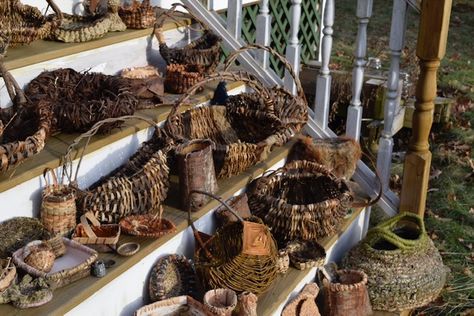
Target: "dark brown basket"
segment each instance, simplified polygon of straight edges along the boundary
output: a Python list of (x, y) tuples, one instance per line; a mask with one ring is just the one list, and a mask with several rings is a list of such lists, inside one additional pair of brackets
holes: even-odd
[(165, 85), (165, 89), (168, 93), (172, 93), (181, 94), (186, 92), (192, 87), (204, 79), (204, 73), (202, 67), (198, 65), (192, 64), (171, 64), (167, 66), (167, 70), (164, 85)]
[(312, 240), (308, 241), (293, 241), (287, 244), (285, 250), (288, 252), (290, 261), (293, 267), (297, 269), (302, 270), (308, 269), (314, 267), (319, 267), (323, 266), (326, 258), (326, 253), (324, 248), (318, 243), (315, 241)]
[(18, 165), (28, 158), (38, 153), (44, 148), (46, 139), (49, 135), (53, 119), (52, 103), (47, 100), (41, 100), (34, 105), (25, 96), (22, 90), (14, 78), (3, 65), (8, 43), (0, 43), (4, 46), (0, 46), (0, 73), (4, 80), (7, 91), (14, 105), (8, 108), (0, 109), (0, 173), (4, 172)]
[[(240, 216), (245, 219), (251, 216), (251, 213), (248, 204), (248, 200), (247, 195), (244, 193), (239, 195), (232, 197), (226, 201), (233, 210)], [(223, 206), (219, 206), (214, 212), (215, 217), (219, 228), (224, 225), (230, 222), (235, 222), (239, 220)]]
[(276, 244), (268, 228), (257, 219), (253, 217), (244, 221), (241, 217), (220, 198), (207, 192), (195, 190), (194, 194), (205, 194), (217, 200), (238, 218), (238, 222), (231, 223), (217, 230), (215, 234), (209, 238), (196, 229), (191, 219), (191, 212), (188, 212), (188, 221), (193, 230), (196, 241), (195, 258), (195, 264), (197, 273), (204, 286), (208, 289), (223, 288), (228, 288), (238, 292), (249, 291), (257, 295), (267, 290), (277, 276), (277, 249)]
[[(176, 14), (176, 8), (180, 6), (187, 10), (187, 6), (175, 2), (169, 10), (163, 12), (157, 19), (155, 26), (154, 33), (160, 45), (160, 53), (167, 64), (190, 64), (202, 66), (204, 70), (205, 74), (211, 73), (217, 66), (219, 62), (221, 49), (220, 44), (222, 40), (219, 36), (207, 28), (207, 26), (194, 16), (191, 16), (200, 23), (203, 29), (203, 34), (200, 38), (181, 48), (172, 48), (168, 47), (165, 41), (163, 33), (163, 25), (166, 17), (175, 18)], [(191, 14), (188, 9), (189, 14)]]
[[(123, 116), (123, 117), (104, 120), (97, 123), (87, 132), (77, 137), (74, 142), (70, 145), (64, 158), (65, 165), (63, 169), (73, 186), (78, 186), (76, 181), (81, 162), (80, 161), (73, 176), (72, 171), (72, 162), (74, 150), (84, 138), (89, 139), (105, 124), (134, 119), (143, 120), (155, 128), (155, 132), (151, 139), (143, 144), (133, 156), (124, 165), (113, 171), (106, 177), (101, 179), (87, 189), (81, 190), (77, 188), (78, 213), (82, 214), (90, 210), (101, 223), (118, 223), (122, 218), (130, 215), (152, 213), (160, 208), (162, 201), (166, 198), (169, 185), (169, 169), (167, 163), (167, 157), (170, 147), (165, 142), (161, 131), (154, 121), (140, 116)], [(81, 161), (83, 156), (82, 150)]]
[(314, 240), (328, 236), (336, 232), (337, 227), (346, 214), (347, 209), (351, 206), (352, 197), (346, 182), (342, 179), (337, 178), (323, 166), (307, 161), (294, 161), (268, 175), (265, 175), (253, 181), (247, 193), (249, 197), (249, 205), (254, 214), (262, 219), (271, 229), (276, 239), (282, 244), (296, 239), (307, 240)]
[(150, 0), (143, 0), (140, 4), (137, 0), (133, 0), (131, 5), (127, 6), (121, 6), (119, 9), (119, 15), (127, 27), (133, 29), (143, 29), (151, 27), (155, 22), (156, 18), (155, 11), (154, 7), (150, 5)]
[(35, 40), (42, 39), (48, 37), (53, 30), (61, 24), (62, 16), (61, 12), (52, 0), (46, 0), (56, 14), (49, 19), (45, 18), (38, 8), (28, 5), (24, 5), (18, 0), (2, 0), (0, 3), (0, 16), (2, 17), (0, 20), (0, 35), (3, 37), (8, 38), (12, 46), (16, 46), (18, 44), (28, 44)]

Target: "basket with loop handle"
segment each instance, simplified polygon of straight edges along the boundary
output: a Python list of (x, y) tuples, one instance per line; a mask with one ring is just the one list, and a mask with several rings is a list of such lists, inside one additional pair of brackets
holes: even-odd
[[(169, 186), (169, 169), (167, 163), (167, 156), (172, 144), (165, 142), (162, 131), (153, 120), (137, 115), (108, 119), (98, 122), (87, 132), (77, 137), (69, 147), (64, 157), (63, 175), (69, 179), (70, 184), (76, 188), (78, 213), (83, 214), (89, 210), (102, 223), (117, 223), (125, 216), (159, 212), (162, 201), (166, 198)], [(79, 189), (77, 183), (77, 177), (87, 144), (90, 142), (91, 137), (97, 133), (103, 125), (119, 121), (127, 121), (125, 120), (138, 119), (146, 122), (155, 129), (153, 136), (149, 141), (143, 143), (136, 153), (130, 157), (126, 163), (86, 189)], [(80, 144), (82, 139), (86, 139), (86, 143), (83, 149), (74, 175), (72, 165), (74, 149)]]
[(8, 46), (8, 42), (5, 38), (5, 42), (0, 42), (0, 74), (4, 81), (8, 93), (13, 103), (10, 107), (0, 109), (0, 174), (18, 165), (28, 158), (38, 153), (44, 148), (46, 140), (50, 133), (53, 118), (52, 103), (46, 100), (41, 100), (36, 104), (31, 104), (14, 78), (4, 65), (4, 59)]
[[(208, 75), (205, 79), (194, 86), (174, 104), (165, 123), (164, 128), (167, 134), (176, 142), (184, 142), (199, 139), (209, 139), (214, 142), (215, 146), (213, 150), (214, 163), (217, 178), (225, 178), (238, 174), (266, 158), (273, 146), (280, 146), (286, 143), (293, 134), (293, 130), (272, 113), (273, 102), (268, 91), (254, 76), (244, 72), (222, 72)], [(219, 80), (234, 81), (241, 81), (254, 90), (260, 95), (262, 102), (268, 107), (264, 109), (254, 109), (247, 107), (207, 106), (192, 108), (182, 113), (178, 113), (179, 110), (196, 90), (210, 82)]]
[(412, 213), (400, 213), (400, 214), (382, 223), (369, 231), (365, 239), (349, 252), (343, 260), (343, 266), (350, 269), (361, 269), (368, 275), (368, 287), (370, 299), (374, 310), (399, 311), (420, 307), (436, 299), (445, 283), (448, 270), (443, 264), (441, 256), (426, 232), (422, 217)]
[(2, 17), (0, 20), (0, 35), (3, 37), (8, 38), (12, 46), (24, 44), (28, 44), (36, 40), (45, 38), (60, 25), (63, 17), (61, 12), (53, 1), (54, 0), (47, 0), (48, 6), (52, 8), (55, 13), (47, 19), (41, 12), (39, 9), (33, 6), (22, 4), (20, 0), (2, 0), (0, 3), (0, 14)]
[(244, 220), (225, 202), (220, 198), (204, 191), (194, 190), (191, 194), (205, 194), (217, 200), (238, 218), (238, 222), (232, 222), (218, 229), (212, 237), (198, 231), (191, 220), (191, 212), (188, 210), (188, 221), (193, 230), (196, 241), (195, 258), (195, 265), (198, 276), (203, 284), (207, 289), (226, 288), (231, 289), (237, 292), (249, 291), (257, 295), (268, 289), (277, 276), (277, 250), (276, 243), (269, 229), (259, 219), (252, 217)]
[(151, 27), (155, 22), (156, 19), (154, 7), (150, 5), (150, 0), (144, 0), (140, 3), (136, 0), (132, 0), (131, 5), (127, 6), (122, 5), (119, 9), (119, 15), (127, 27), (133, 29), (143, 29)]
[(174, 3), (169, 10), (162, 12), (157, 18), (154, 29), (154, 34), (158, 41), (160, 46), (160, 54), (169, 66), (170, 64), (193, 65), (201, 67), (206, 74), (211, 73), (217, 66), (219, 62), (221, 49), (220, 46), (222, 39), (211, 30), (188, 10), (188, 12), (201, 26), (203, 30), (202, 36), (183, 47), (176, 47), (170, 48), (166, 43), (163, 31), (163, 26), (166, 18), (170, 18), (175, 19), (176, 12), (176, 8), (180, 6), (187, 10), (185, 5), (178, 3)]
[(80, 217), (80, 222), (77, 226), (71, 239), (94, 249), (100, 252), (109, 252), (115, 250), (120, 236), (120, 225), (116, 224), (110, 224), (102, 225), (94, 216), (92, 212), (87, 212)]
[(118, 14), (119, 0), (107, 0), (107, 8), (105, 12), (98, 12), (91, 6), (86, 8), (88, 13), (84, 16), (78, 15), (62, 14), (63, 18), (60, 26), (51, 31), (50, 37), (51, 39), (64, 42), (85, 42), (100, 38), (109, 32), (122, 31), (126, 31), (126, 26), (122, 21)]

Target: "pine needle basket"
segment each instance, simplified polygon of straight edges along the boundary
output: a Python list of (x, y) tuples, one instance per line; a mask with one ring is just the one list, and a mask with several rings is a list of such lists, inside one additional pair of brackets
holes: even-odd
[(99, 252), (109, 252), (115, 250), (121, 233), (120, 225), (116, 224), (109, 224), (101, 225), (91, 212), (87, 212), (81, 216), (80, 221), (75, 230), (71, 238), (73, 240), (89, 247)]
[(244, 221), (228, 204), (218, 197), (203, 191), (193, 190), (193, 194), (205, 194), (217, 200), (237, 217), (239, 221), (228, 224), (221, 228), (212, 236), (207, 236), (196, 229), (191, 219), (191, 212), (188, 211), (188, 221), (193, 230), (196, 242), (196, 246), (194, 258), (197, 274), (203, 284), (207, 289), (226, 288), (232, 289), (238, 293), (248, 291), (258, 295), (268, 289), (277, 276), (277, 260), (278, 252), (275, 241), (268, 228), (260, 222), (257, 218), (253, 217)]
[(106, 12), (89, 12), (89, 14), (83, 16), (66, 14), (62, 14), (63, 17), (61, 25), (51, 31), (50, 38), (54, 40), (70, 43), (75, 42), (85, 42), (97, 39), (103, 37), (107, 32), (126, 31), (126, 25), (123, 23), (118, 14), (119, 0), (107, 0), (107, 8)]
[(36, 40), (43, 39), (49, 36), (51, 32), (61, 24), (62, 18), (62, 13), (52, 0), (46, 0), (49, 6), (51, 6), (55, 13), (49, 20), (41, 13), (39, 9), (33, 6), (22, 4), (20, 0), (2, 0), (0, 3), (0, 16), (3, 16), (0, 20), (0, 34), (9, 39), (12, 46), (15, 46), (21, 44), (28, 44)]
[(47, 238), (49, 234), (38, 219), (29, 217), (15, 217), (0, 223), (0, 258), (11, 257), (14, 252), (24, 246), (31, 241), (43, 239)]
[[(77, 196), (78, 213), (82, 214), (90, 210), (101, 223), (119, 223), (120, 219), (130, 215), (152, 213), (160, 208), (162, 201), (166, 198), (169, 186), (169, 168), (167, 164), (167, 157), (172, 144), (167, 143), (161, 130), (153, 120), (140, 116), (134, 115), (108, 119), (98, 122), (87, 132), (78, 136), (69, 147), (63, 159), (64, 163), (63, 170), (68, 178), (71, 185), (76, 188)], [(130, 157), (126, 163), (86, 189), (79, 189), (77, 183), (79, 169), (87, 146), (92, 136), (96, 134), (104, 124), (127, 121), (134, 119), (143, 120), (156, 130), (150, 140), (143, 143), (136, 153)], [(79, 162), (74, 174), (72, 165), (74, 149), (80, 144), (82, 139), (86, 139), (86, 144), (82, 151)]]
[(360, 269), (368, 275), (368, 287), (370, 299), (374, 310), (399, 311), (420, 307), (436, 299), (443, 287), (449, 270), (444, 266), (441, 256), (426, 232), (422, 218), (413, 213), (401, 213), (370, 230), (367, 235), (358, 245), (347, 253), (342, 263), (344, 267), (351, 269)]
[(247, 193), (249, 198), (249, 205), (254, 214), (262, 219), (272, 230), (273, 234), (281, 245), (296, 239), (305, 240), (315, 240), (335, 233), (339, 224), (345, 216), (347, 210), (351, 204), (352, 198), (349, 188), (344, 180), (336, 177), (321, 165), (307, 161), (293, 161), (284, 167), (257, 179), (252, 182)]
[[(201, 66), (206, 74), (208, 74), (215, 70), (219, 62), (221, 50), (220, 46), (222, 39), (208, 28), (207, 26), (191, 13), (185, 5), (178, 3), (174, 3), (170, 9), (161, 13), (157, 18), (157, 22), (155, 23), (154, 34), (158, 41), (160, 46), (160, 53), (167, 64), (180, 64), (184, 65), (189, 64)], [(163, 31), (163, 26), (167, 16), (175, 20), (176, 8), (180, 6), (187, 10), (190, 15), (200, 24), (203, 29), (203, 33), (201, 37), (185, 46), (180, 48), (170, 48), (166, 43)]]
[(8, 45), (8, 42), (0, 42), (0, 75), (3, 77), (7, 91), (13, 103), (11, 107), (0, 109), (0, 173), (3, 173), (17, 166), (27, 159), (41, 152), (50, 133), (53, 119), (53, 115), (51, 103), (45, 100), (41, 100), (36, 104), (32, 104), (32, 102), (26, 98), (22, 90), (14, 78), (4, 66), (4, 59)]
[(120, 6), (119, 11), (119, 15), (122, 20), (128, 28), (135, 29), (144, 29), (149, 28), (153, 26), (156, 20), (155, 10), (153, 6), (150, 5), (150, 0), (144, 0), (140, 3), (136, 0), (132, 0), (131, 5), (125, 6)]
[[(133, 114), (139, 107), (138, 99), (134, 96), (129, 80), (118, 76), (112, 76), (99, 73), (90, 72), (81, 73), (69, 68), (46, 71), (35, 78), (26, 86), (25, 93), (28, 99), (35, 104), (46, 101), (53, 104), (54, 117), (53, 130), (69, 133), (86, 132), (96, 123), (105, 119)], [(106, 133), (119, 126), (121, 121), (114, 121), (113, 124), (103, 124), (100, 133)]]

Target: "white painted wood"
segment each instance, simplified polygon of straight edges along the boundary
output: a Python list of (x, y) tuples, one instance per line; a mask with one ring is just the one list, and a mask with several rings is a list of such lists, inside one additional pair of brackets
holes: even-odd
[(316, 91), (314, 107), (314, 118), (316, 122), (321, 128), (326, 129), (328, 126), (330, 107), (330, 99), (331, 77), (329, 67), (333, 39), (332, 39), (335, 8), (334, 0), (326, 0), (324, 5), (323, 18), (323, 24), (322, 31), (324, 35), (321, 41), (321, 47), (320, 51), (321, 57), (321, 65), (319, 74), (316, 83)]
[(227, 17), (227, 29), (230, 34), (237, 40), (241, 40), (242, 17), (242, 0), (229, 0), (228, 4)]
[(352, 75), (352, 98), (351, 103), (348, 109), (346, 127), (346, 134), (354, 139), (359, 140), (360, 136), (361, 123), (362, 117), (361, 94), (364, 76), (364, 70), (366, 62), (367, 40), (367, 28), (372, 11), (373, 0), (358, 0), (357, 5), (357, 16), (359, 24), (356, 42), (355, 59)]
[[(291, 3), (292, 3), (290, 11), (291, 18), (290, 21), (290, 36), (289, 41), (286, 48), (286, 57), (292, 66), (298, 76), (300, 67), (300, 53), (301, 47), (299, 43), (298, 32), (299, 34), (299, 26), (301, 18), (301, 4), (302, 0), (292, 0)], [(290, 74), (286, 69), (285, 71), (284, 82), (284, 86), (290, 91), (294, 94), (296, 94), (296, 86), (293, 79)]]
[(384, 127), (379, 142), (379, 147), (377, 161), (377, 167), (379, 171), (383, 185), (384, 191), (389, 187), (389, 183), (391, 171), (391, 162), (393, 147), (393, 129), (396, 112), (400, 105), (401, 90), (399, 78), (400, 70), (400, 62), (401, 52), (403, 48), (406, 27), (407, 9), (408, 6), (406, 0), (394, 0), (393, 4), (392, 19), (390, 37), (390, 50), (391, 58), (387, 86), (387, 94), (384, 106)]
[[(272, 17), (269, 13), (269, 0), (261, 0), (259, 14), (257, 17), (256, 42), (258, 44), (266, 46), (270, 46), (271, 36), (271, 25)], [(268, 69), (269, 65), (269, 52), (265, 51), (257, 51), (257, 58), (261, 65), (264, 70)]]

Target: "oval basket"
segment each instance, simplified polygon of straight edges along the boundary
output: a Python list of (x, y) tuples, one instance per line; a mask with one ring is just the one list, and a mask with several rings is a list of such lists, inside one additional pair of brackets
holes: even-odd
[(197, 278), (191, 261), (181, 255), (174, 254), (165, 256), (159, 259), (151, 271), (148, 288), (151, 301), (160, 301), (182, 295), (188, 295), (192, 297), (196, 297), (199, 295), (198, 291)]
[(215, 316), (205, 311), (203, 304), (189, 296), (184, 295), (180, 296), (171, 298), (157, 302), (144, 306), (136, 311), (134, 315), (137, 316), (146, 316), (169, 315), (181, 315), (204, 316)]
[(295, 241), (289, 242), (285, 248), (288, 253), (290, 261), (292, 266), (300, 270), (308, 269), (314, 267), (319, 267), (323, 266), (326, 258), (326, 253), (324, 248), (318, 243), (315, 241), (311, 240), (309, 241)]
[(101, 225), (99, 221), (94, 216), (92, 212), (86, 212), (80, 219), (80, 224), (77, 225), (71, 239), (94, 249), (100, 252), (107, 252), (115, 250), (120, 236), (120, 225), (115, 224)]
[(120, 225), (123, 233), (136, 236), (143, 237), (159, 238), (160, 237), (172, 233), (176, 231), (176, 227), (173, 222), (156, 215), (152, 214), (145, 214), (141, 215), (134, 215), (128, 216), (120, 220)]

